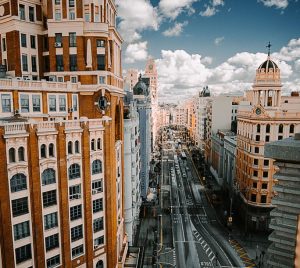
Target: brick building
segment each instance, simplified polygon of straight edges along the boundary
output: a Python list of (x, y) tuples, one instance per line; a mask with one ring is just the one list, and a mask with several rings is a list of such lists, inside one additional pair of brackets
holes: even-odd
[(127, 251), (127, 239), (124, 230), (123, 196), (123, 84), (121, 62), (121, 48), (122, 40), (116, 29), (116, 7), (113, 0), (50, 0), (46, 1), (32, 0), (0, 0), (0, 63), (6, 67), (5, 79), (0, 79), (0, 143), (1, 157), (0, 172), (1, 176), (0, 199), (0, 243), (2, 267), (123, 267)]

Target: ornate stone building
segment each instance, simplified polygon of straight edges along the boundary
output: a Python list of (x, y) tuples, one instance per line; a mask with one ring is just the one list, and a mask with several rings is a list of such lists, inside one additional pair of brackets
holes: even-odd
[(124, 230), (123, 189), (123, 84), (121, 64), (121, 48), (122, 40), (116, 29), (116, 7), (113, 0), (88, 1), (58, 0), (38, 1), (0, 0), (0, 62), (7, 67), (6, 79), (0, 79), (0, 143), (1, 157), (0, 220), (3, 227), (0, 232), (2, 267), (123, 267), (127, 251), (127, 242)]
[(267, 60), (260, 65), (256, 72), (256, 76), (250, 96), (250, 105), (243, 105), (239, 107), (237, 118), (238, 125), (237, 130), (237, 146), (236, 169), (236, 188), (242, 200), (243, 211), (246, 232), (249, 229), (264, 230), (268, 229), (270, 220), (269, 213), (273, 207), (271, 200), (275, 194), (273, 188), (275, 183), (274, 174), (276, 170), (272, 159), (264, 157), (264, 147), (266, 143), (293, 136), (295, 132), (300, 131), (300, 102), (299, 93), (289, 97), (283, 97), (281, 94), (281, 87), (280, 70), (276, 63), (268, 56)]

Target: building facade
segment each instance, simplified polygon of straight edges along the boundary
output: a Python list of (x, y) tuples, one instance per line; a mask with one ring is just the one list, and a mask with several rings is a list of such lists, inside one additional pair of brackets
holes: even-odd
[(139, 114), (137, 110), (137, 103), (133, 99), (133, 95), (131, 92), (127, 92), (125, 99), (124, 124), (124, 160), (125, 194), (124, 199), (125, 225), (125, 229), (128, 236), (128, 242), (131, 247), (134, 241), (136, 231), (139, 220), (139, 216), (141, 203), (140, 180), (140, 167), (141, 163), (140, 156), (140, 139), (139, 135), (140, 131), (139, 122)]
[(300, 132), (292, 138), (289, 138), (279, 141), (268, 143), (265, 147), (265, 156), (274, 159), (274, 163), (279, 169), (274, 176), (277, 182), (273, 189), (278, 193), (272, 200), (272, 203), (277, 207), (271, 211), (271, 218), (270, 227), (273, 231), (269, 238), (272, 243), (268, 249), (267, 264), (271, 267), (279, 267), (283, 268), (294, 267), (299, 267), (299, 244), (297, 245), (297, 234), (299, 229), (298, 221), (300, 213), (300, 141)]
[(61, 1), (57, 0), (39, 1), (34, 0), (24, 1), (0, 1), (0, 61), (7, 69), (6, 75), (8, 79), (0, 79), (1, 108), (0, 113), (1, 124), (0, 131), (1, 162), (0, 169), (2, 181), (0, 193), (1, 213), (1, 224), (6, 227), (1, 230), (1, 254), (3, 267), (122, 267), (125, 261), (128, 244), (124, 230), (123, 195), (124, 188), (123, 159), (123, 84), (121, 64), (121, 48), (122, 40), (116, 29), (116, 6), (113, 0), (93, 1)]
[(274, 191), (273, 187), (276, 181), (274, 178), (275, 167), (272, 159), (264, 157), (264, 147), (269, 141), (274, 141), (293, 136), (295, 132), (299, 131), (300, 123), (300, 100), (299, 96), (281, 97), (281, 89), (280, 70), (275, 62), (268, 56), (267, 60), (260, 65), (256, 72), (256, 76), (251, 94), (248, 93), (250, 104), (239, 107), (237, 119), (237, 146), (236, 169), (236, 184), (238, 192), (242, 200), (244, 217), (246, 224), (246, 229), (267, 230), (270, 221), (269, 212), (275, 206), (270, 202), (274, 196)]

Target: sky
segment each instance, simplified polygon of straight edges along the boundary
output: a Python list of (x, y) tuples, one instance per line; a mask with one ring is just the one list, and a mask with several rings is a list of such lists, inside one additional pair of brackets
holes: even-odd
[(267, 57), (267, 50), (266, 45), (271, 42), (271, 57), (280, 67), (284, 94), (300, 89), (300, 0), (116, 0), (118, 11), (118, 29), (124, 39), (123, 50), (123, 69), (134, 68), (144, 71), (146, 60), (150, 57), (154, 58), (158, 69), (159, 81), (159, 102), (177, 102), (185, 98), (190, 98), (207, 85), (213, 94), (242, 92), (247, 89), (251, 89), (257, 68)]

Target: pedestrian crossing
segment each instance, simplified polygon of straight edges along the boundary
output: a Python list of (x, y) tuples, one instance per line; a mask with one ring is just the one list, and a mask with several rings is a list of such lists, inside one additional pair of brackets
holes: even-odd
[(210, 247), (201, 235), (197, 230), (193, 230), (194, 237), (195, 237), (198, 242), (200, 242), (200, 244), (207, 256), (210, 261), (213, 262), (216, 257), (214, 253)]

